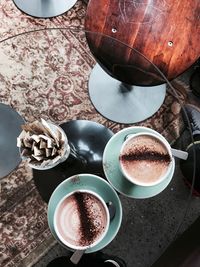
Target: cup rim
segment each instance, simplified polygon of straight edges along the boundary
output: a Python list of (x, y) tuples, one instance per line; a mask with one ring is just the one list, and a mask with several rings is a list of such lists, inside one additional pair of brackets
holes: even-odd
[[(156, 133), (144, 132), (139, 132), (141, 133), (130, 134), (130, 137), (129, 137), (124, 141), (120, 150), (119, 157), (119, 163), (120, 169), (124, 177), (130, 182), (135, 185), (143, 186), (147, 187), (150, 186), (154, 186), (160, 183), (165, 180), (168, 176), (171, 170), (172, 166), (172, 156), (171, 147), (167, 140), (163, 136), (158, 133), (158, 136)], [(121, 162), (120, 157), (125, 146), (129, 141), (137, 136), (143, 136), (141, 135), (146, 135), (151, 136), (159, 140), (165, 147), (170, 157), (170, 162), (168, 166), (167, 170), (164, 175), (159, 177), (156, 181), (148, 183), (143, 182), (139, 181), (133, 177), (127, 174)]]
[[(102, 197), (98, 195), (98, 194), (91, 190), (83, 189), (77, 189), (65, 195), (58, 203), (54, 213), (53, 222), (54, 229), (57, 236), (62, 243), (69, 248), (75, 250), (83, 250), (94, 247), (95, 246), (102, 241), (102, 240), (106, 235), (109, 229), (110, 223), (110, 217), (108, 208), (105, 202)], [(63, 201), (67, 198), (77, 192), (78, 192), (88, 193), (94, 196), (101, 202), (104, 207), (106, 213), (107, 223), (103, 233), (101, 235), (95, 242), (87, 246), (77, 246), (73, 245), (68, 242), (63, 238), (58, 230), (56, 220), (57, 213), (60, 206)]]

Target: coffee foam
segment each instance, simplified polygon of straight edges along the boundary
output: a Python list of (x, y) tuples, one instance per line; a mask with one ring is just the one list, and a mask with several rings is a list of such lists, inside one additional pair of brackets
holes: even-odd
[(104, 232), (107, 222), (107, 215), (104, 207), (102, 203), (93, 195), (88, 193), (82, 192), (77, 192), (65, 199), (61, 204), (58, 209), (56, 218), (58, 231), (64, 240), (70, 244), (74, 246), (88, 246), (92, 244), (98, 240)]
[(125, 144), (124, 148), (120, 156), (120, 162), (123, 167), (125, 171), (133, 181), (136, 180), (139, 182), (147, 184), (156, 182), (161, 177), (166, 174), (171, 159), (166, 147), (161, 141), (154, 137), (149, 135), (141, 135), (133, 138)]

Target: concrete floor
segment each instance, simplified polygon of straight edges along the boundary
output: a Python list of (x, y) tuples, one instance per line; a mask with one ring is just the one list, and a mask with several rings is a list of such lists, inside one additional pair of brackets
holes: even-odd
[[(179, 160), (176, 160), (176, 166), (175, 173), (171, 182), (167, 188), (163, 192), (156, 196), (148, 199), (142, 200), (131, 199), (120, 195), (123, 208), (123, 219), (121, 227), (117, 236), (107, 247), (102, 250), (104, 252), (112, 255), (116, 255), (122, 258), (126, 261), (128, 267), (150, 267), (163, 252), (171, 242), (185, 230), (200, 214), (200, 198), (194, 197), (189, 198), (190, 194), (190, 191), (184, 183), (182, 174), (179, 168)], [(58, 244), (57, 244), (33, 267), (45, 267), (48, 262), (57, 257), (65, 255), (69, 255), (69, 252)], [(187, 133), (186, 131), (177, 143), (178, 147), (183, 143), (184, 134), (187, 137)], [(188, 79), (188, 71), (184, 78)], [(178, 230), (178, 235), (176, 234)]]
[[(124, 197), (120, 195), (123, 208), (123, 221), (119, 232), (116, 238), (105, 248), (102, 251), (109, 254), (118, 256), (122, 258), (126, 261), (128, 267), (150, 267), (152, 263), (156, 260), (173, 240), (175, 236), (176, 230), (180, 227), (180, 223), (183, 219), (185, 215), (185, 211), (188, 204), (189, 190), (184, 184), (182, 175), (179, 169), (177, 161), (175, 175), (174, 176), (169, 186), (160, 194), (152, 198), (144, 200), (137, 200)], [(180, 229), (179, 234), (185, 230), (200, 214), (200, 198), (192, 197), (190, 203), (190, 208)], [(41, 261), (34, 265), (34, 267), (45, 267), (48, 262), (55, 258), (60, 256), (69, 255), (69, 252), (58, 244), (56, 244)]]

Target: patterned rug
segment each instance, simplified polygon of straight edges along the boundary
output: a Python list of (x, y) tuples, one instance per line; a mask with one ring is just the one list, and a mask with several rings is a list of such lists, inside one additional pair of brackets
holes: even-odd
[[(129, 126), (111, 122), (100, 115), (91, 104), (88, 95), (88, 79), (95, 62), (87, 46), (83, 32), (54, 30), (35, 32), (10, 39), (0, 44), (0, 101), (13, 107), (28, 122), (33, 121), (42, 117), (58, 124), (74, 119), (87, 119), (103, 124), (114, 132)], [(0, 266), (8, 267), (31, 266), (41, 258), (55, 243), (47, 224), (47, 204), (43, 202), (33, 182), (31, 169), (22, 162), (15, 171), (1, 180), (0, 209)], [(82, 1), (78, 1), (74, 7), (64, 15), (51, 19), (35, 19), (20, 12), (10, 0), (0, 0), (1, 32), (0, 40), (28, 30), (39, 29), (46, 27), (61, 27), (74, 26), (78, 27), (84, 25), (85, 5)], [(172, 143), (179, 137), (183, 129), (180, 112), (180, 105), (169, 88), (164, 103), (157, 113), (149, 119), (141, 123), (137, 124), (156, 129), (160, 132)], [(183, 104), (185, 100), (184, 94), (189, 88), (178, 79), (173, 82)]]

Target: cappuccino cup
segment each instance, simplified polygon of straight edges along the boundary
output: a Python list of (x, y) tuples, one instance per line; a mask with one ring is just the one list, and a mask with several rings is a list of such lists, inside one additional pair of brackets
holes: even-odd
[(92, 191), (88, 190), (77, 190), (79, 191), (74, 191), (66, 195), (58, 204), (55, 211), (54, 216), (54, 228), (57, 236), (62, 243), (69, 248), (73, 250), (85, 250), (88, 248), (94, 247), (96, 245), (104, 238), (108, 230), (110, 221), (109, 212), (108, 208), (104, 200), (97, 194)]
[(163, 181), (169, 176), (172, 166), (172, 155), (171, 148), (169, 144), (166, 139), (159, 134), (140, 132), (141, 133), (133, 134), (129, 135), (122, 145), (120, 152), (119, 159), (119, 163), (122, 174), (127, 179), (132, 183), (136, 185), (143, 186), (153, 186), (158, 184)]

